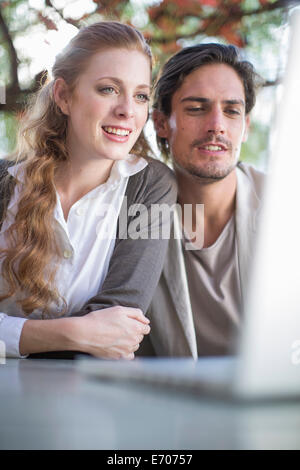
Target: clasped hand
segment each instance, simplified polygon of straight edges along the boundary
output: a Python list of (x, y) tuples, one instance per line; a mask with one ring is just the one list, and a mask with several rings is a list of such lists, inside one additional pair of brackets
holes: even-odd
[(80, 318), (81, 322), (81, 328), (80, 349), (94, 356), (110, 359), (133, 359), (135, 353), (139, 347), (145, 335), (150, 332), (149, 320), (145, 317), (140, 309), (128, 307), (116, 306), (100, 310), (94, 311)]

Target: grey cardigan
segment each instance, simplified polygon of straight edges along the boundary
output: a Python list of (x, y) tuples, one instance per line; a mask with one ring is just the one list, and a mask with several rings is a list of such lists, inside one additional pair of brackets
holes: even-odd
[[(121, 234), (118, 234), (106, 278), (100, 291), (93, 297), (88, 300), (81, 310), (72, 314), (72, 316), (81, 316), (93, 311), (117, 305), (139, 308), (145, 313), (150, 303), (162, 270), (168, 244), (168, 239), (142, 239), (120, 238)], [(161, 162), (147, 157), (148, 164), (143, 170), (129, 178), (126, 192), (128, 209), (132, 204), (143, 204), (149, 214), (152, 204), (163, 204), (172, 205), (176, 202), (177, 190), (175, 179), (171, 170)], [(6, 160), (0, 160), (0, 221), (4, 214), (14, 187), (14, 177), (9, 177), (10, 185), (3, 185), (3, 179), (8, 175), (7, 168), (12, 164)], [(140, 214), (127, 217), (127, 227), (130, 232), (130, 226)], [(53, 357), (53, 354), (43, 353), (43, 357)], [(158, 220), (152, 220), (151, 223), (158, 224)]]

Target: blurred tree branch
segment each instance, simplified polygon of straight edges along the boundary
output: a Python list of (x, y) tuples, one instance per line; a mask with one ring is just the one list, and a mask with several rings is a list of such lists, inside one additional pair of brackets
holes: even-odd
[[(221, 31), (221, 36), (223, 35), (222, 28), (226, 25), (231, 25), (240, 28), (240, 22), (244, 17), (255, 16), (265, 13), (271, 12), (282, 8), (286, 9), (299, 4), (299, 0), (277, 0), (271, 3), (269, 2), (262, 2), (260, 7), (248, 11), (243, 9), (236, 2), (233, 4), (225, 2), (223, 8), (221, 8), (215, 13), (204, 15), (201, 9), (202, 6), (200, 2), (198, 4), (199, 14), (203, 16), (199, 17), (202, 21), (201, 26), (192, 32), (184, 34), (175, 34), (177, 33), (158, 35), (145, 34), (151, 41), (151, 43), (166, 44), (177, 41), (181, 39), (191, 39), (202, 34), (205, 34), (209, 36), (218, 36)], [(157, 7), (154, 7), (151, 18), (153, 22), (162, 21), (163, 18), (169, 16), (170, 14), (167, 9), (163, 10), (162, 4)], [(188, 15), (185, 13), (176, 15), (176, 21), (181, 22)], [(236, 44), (241, 47), (243, 44)], [(154, 13), (157, 8), (157, 14)]]
[(18, 68), (19, 62), (16, 51), (14, 46), (13, 41), (6, 23), (2, 14), (1, 9), (0, 10), (0, 30), (5, 42), (6, 43), (10, 60), (11, 82), (10, 87), (12, 91), (17, 92), (20, 90), (18, 78)]
[(20, 63), (13, 41), (12, 36), (8, 28), (1, 10), (0, 8), (0, 31), (8, 50), (11, 80), (6, 89), (6, 104), (0, 104), (0, 111), (17, 112), (22, 110), (29, 95), (38, 90), (41, 85), (41, 83), (45, 78), (46, 71), (42, 71), (35, 76), (32, 85), (28, 88), (21, 90), (18, 77), (18, 67)]
[[(149, 20), (142, 29), (162, 63), (169, 55), (180, 49), (182, 40), (191, 40), (199, 36), (208, 36), (219, 37), (240, 47), (245, 47), (247, 43), (246, 33), (242, 21), (246, 18), (257, 17), (278, 12), (277, 17), (285, 13), (293, 6), (299, 4), (299, 0), (259, 0), (259, 7), (254, 1), (254, 7), (246, 9), (243, 0), (163, 0), (160, 4), (144, 7)], [(21, 111), (29, 95), (38, 89), (45, 78), (45, 71), (41, 70), (32, 80), (31, 84), (25, 88), (19, 83), (18, 70), (21, 63), (18, 56), (14, 41), (18, 33), (11, 25), (15, 28), (13, 8), (28, 3), (23, 0), (0, 1), (0, 26), (1, 42), (7, 52), (9, 64), (4, 64), (8, 70), (9, 79), (6, 84), (6, 104), (0, 104), (0, 111), (17, 112)], [(87, 13), (77, 20), (66, 16), (63, 8), (57, 8), (54, 0), (44, 0), (45, 7), (42, 11), (32, 7), (26, 7), (32, 10), (37, 22), (44, 24), (46, 29), (57, 29), (57, 18), (75, 26), (79, 27), (91, 18), (97, 20), (104, 18), (114, 19), (130, 23), (134, 18), (136, 12), (129, 0), (93, 0), (95, 7), (94, 13)], [(280, 79), (266, 81), (265, 86), (277, 85)], [(28, 21), (27, 28), (33, 24)], [(54, 16), (50, 13), (54, 11)]]

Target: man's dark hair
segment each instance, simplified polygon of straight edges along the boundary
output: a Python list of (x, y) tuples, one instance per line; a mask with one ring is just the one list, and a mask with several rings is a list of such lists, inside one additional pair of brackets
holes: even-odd
[[(240, 78), (243, 84), (245, 93), (245, 111), (247, 115), (254, 106), (256, 98), (256, 93), (258, 86), (262, 84), (262, 79), (255, 71), (253, 65), (249, 62), (241, 58), (239, 51), (234, 45), (223, 45), (215, 43), (209, 43), (207, 44), (200, 44), (182, 49), (167, 61), (163, 67), (155, 85), (155, 90), (153, 108), (163, 112), (166, 116), (170, 116), (171, 112), (171, 101), (174, 94), (181, 86), (186, 76), (202, 66), (210, 64), (226, 64), (232, 67), (236, 72)], [(166, 160), (170, 157), (166, 139), (157, 136), (157, 140), (158, 146), (163, 156)]]

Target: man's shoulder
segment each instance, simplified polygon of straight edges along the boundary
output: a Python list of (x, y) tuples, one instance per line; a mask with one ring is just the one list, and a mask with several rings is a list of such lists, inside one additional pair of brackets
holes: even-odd
[(266, 174), (249, 164), (243, 162), (239, 162), (237, 166), (238, 175), (239, 175), (243, 176), (245, 181), (250, 185), (254, 187), (255, 191), (259, 197), (261, 196), (263, 191), (266, 177)]

